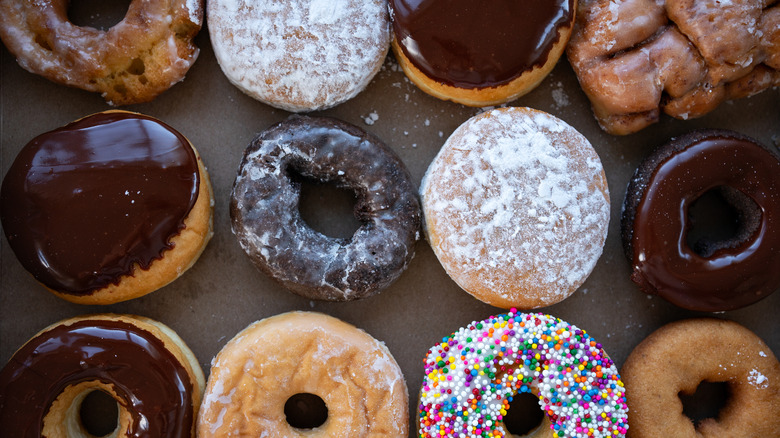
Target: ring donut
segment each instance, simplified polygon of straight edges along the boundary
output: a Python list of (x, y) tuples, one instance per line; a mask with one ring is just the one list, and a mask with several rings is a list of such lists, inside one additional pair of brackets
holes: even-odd
[[(701, 318), (674, 322), (661, 327), (637, 345), (627, 359), (621, 371), (626, 385), (627, 402), (631, 412), (631, 437), (713, 438), (731, 436), (750, 438), (776, 436), (780, 428), (780, 364), (768, 346), (751, 331), (735, 322), (710, 318)], [(726, 403), (715, 418), (704, 419), (697, 426), (685, 415), (679, 394), (693, 394), (702, 381), (726, 383), (729, 393)]]
[[(421, 215), (419, 201), (409, 173), (399, 158), (377, 138), (352, 125), (334, 119), (302, 117), (294, 117), (259, 134), (246, 149), (233, 188), (230, 206), (233, 231), (243, 249), (259, 269), (295, 293), (311, 299), (339, 301), (353, 300), (373, 295), (396, 280), (414, 255), (414, 245), (420, 236)], [(291, 171), (316, 180), (352, 190), (356, 196), (355, 216), (362, 224), (350, 239), (331, 238), (314, 230), (302, 219), (299, 210), (300, 184), (291, 181)]]
[(0, 36), (8, 49), (24, 69), (55, 82), (98, 93), (111, 105), (124, 105), (149, 101), (181, 80), (197, 58), (199, 51), (192, 41), (200, 29), (203, 18), (202, 0), (132, 0), (122, 21), (105, 31), (89, 27), (76, 26), (68, 20), (68, 0), (36, 1), (9, 0), (0, 2)]
[[(656, 294), (681, 307), (701, 311), (717, 311), (732, 310), (749, 305), (773, 293), (780, 285), (780, 178), (780, 159), (777, 153), (746, 136), (727, 130), (700, 130), (678, 137), (650, 154), (638, 168), (627, 189), (622, 220), (622, 234), (624, 249), (633, 266), (632, 280), (646, 293)], [(721, 241), (703, 240), (697, 244), (689, 245), (687, 235), (693, 225), (688, 212), (693, 203), (712, 190), (719, 190), (724, 200), (738, 212), (739, 226), (734, 237)]]
[(424, 361), (425, 375), (420, 394), (418, 434), (421, 438), (431, 438), (444, 436), (491, 437), (513, 436), (506, 429), (502, 419), (507, 413), (509, 402), (515, 394), (529, 392), (537, 396), (546, 419), (531, 435), (540, 438), (567, 437), (623, 437), (628, 429), (625, 389), (614, 364), (599, 344), (584, 331), (550, 315), (519, 313), (513, 308), (509, 313), (474, 322), (443, 339), (441, 343), (430, 349)]
[(200, 403), (205, 380), (199, 364), (182, 339), (168, 327), (149, 318), (127, 315), (98, 314), (63, 320), (41, 331), (20, 348), (0, 372), (0, 421), (4, 435), (18, 437), (49, 437), (82, 438), (92, 437), (79, 420), (81, 403), (88, 394), (94, 391), (102, 391), (114, 398), (118, 404), (119, 416), (112, 437), (191, 437), (194, 432), (195, 420)]
[[(286, 437), (369, 437), (374, 436), (406, 438), (408, 434), (408, 394), (401, 370), (384, 344), (353, 326), (328, 315), (311, 312), (290, 312), (255, 322), (235, 336), (219, 353), (214, 360), (198, 422), (198, 438), (251, 436)], [(285, 405), (304, 393), (323, 401), (327, 411), (320, 425), (312, 424), (301, 427), (294, 418), (298, 413)]]

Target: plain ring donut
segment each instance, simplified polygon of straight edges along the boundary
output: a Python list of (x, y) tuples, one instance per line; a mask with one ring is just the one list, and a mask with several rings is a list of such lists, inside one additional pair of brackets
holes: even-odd
[(199, 51), (192, 40), (200, 30), (203, 18), (202, 0), (163, 0), (132, 1), (123, 20), (105, 31), (89, 27), (75, 26), (68, 18), (68, 0), (36, 1), (6, 0), (0, 2), (0, 36), (7, 47), (24, 69), (55, 82), (94, 92), (99, 92), (110, 105), (124, 105), (149, 101), (181, 80), (197, 58)]
[[(723, 311), (744, 307), (770, 295), (780, 286), (780, 226), (777, 222), (780, 217), (780, 157), (777, 152), (744, 135), (727, 130), (699, 130), (676, 138), (652, 152), (639, 166), (627, 189), (621, 226), (625, 254), (632, 264), (632, 279), (644, 292), (658, 295), (678, 306), (698, 311)], [(689, 242), (688, 234), (695, 225), (690, 216), (691, 206), (710, 192), (719, 193), (725, 203), (736, 211), (738, 226), (733, 237), (720, 240), (716, 237), (705, 236), (698, 242)]]
[(80, 421), (81, 402), (92, 391), (102, 391), (116, 400), (119, 412), (116, 427), (110, 437), (192, 437), (205, 382), (199, 363), (182, 339), (169, 327), (148, 318), (130, 315), (97, 314), (63, 320), (41, 331), (22, 346), (0, 372), (0, 420), (3, 436), (83, 438), (93, 437)]
[[(736, 436), (750, 438), (776, 436), (780, 428), (780, 364), (768, 346), (750, 330), (735, 322), (710, 318), (702, 318), (674, 322), (661, 327), (637, 345), (626, 361), (621, 371), (626, 387), (627, 402), (631, 413), (630, 437), (709, 438)], [(728, 399), (716, 418), (708, 418), (696, 425), (685, 415), (679, 394), (693, 394), (702, 381), (726, 383), (728, 390)]]
[[(328, 118), (295, 117), (271, 127), (257, 136), (245, 151), (233, 188), (230, 207), (233, 231), (243, 249), (259, 269), (295, 293), (311, 299), (341, 301), (363, 298), (379, 292), (397, 279), (414, 255), (414, 245), (420, 237), (421, 209), (414, 185), (405, 166), (395, 153), (377, 138), (348, 123)], [(355, 216), (362, 224), (350, 239), (331, 238), (313, 230), (302, 218), (299, 211), (300, 184), (293, 182), (290, 172), (351, 190), (356, 194)]]
[[(360, 329), (328, 315), (312, 312), (288, 312), (253, 323), (229, 341), (214, 359), (198, 421), (198, 438), (245, 436), (290, 437), (371, 437), (404, 438), (408, 436), (408, 394), (400, 368), (385, 345)], [(313, 418), (310, 414), (314, 403), (306, 402), (301, 395), (308, 395), (311, 401), (320, 400), (326, 412)]]

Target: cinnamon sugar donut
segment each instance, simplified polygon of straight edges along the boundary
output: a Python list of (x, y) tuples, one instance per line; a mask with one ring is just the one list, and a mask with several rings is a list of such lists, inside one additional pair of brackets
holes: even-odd
[(566, 123), (549, 114), (528, 108), (503, 108), (479, 114), (461, 125), (445, 143), (424, 176), (421, 189), (425, 229), (430, 244), (443, 267), (457, 284), (480, 300), (499, 307), (533, 308), (551, 305), (566, 298), (583, 283), (593, 269), (602, 252), (606, 237), (610, 211), (608, 187), (600, 159), (587, 139)]
[(566, 52), (583, 89), (589, 98), (597, 120), (605, 131), (620, 135), (632, 133), (658, 121), (660, 111), (679, 119), (695, 118), (713, 110), (724, 100), (748, 96), (780, 84), (780, 3), (775, 1), (747, 0), (700, 2), (685, 0), (581, 0), (574, 31)]
[[(636, 346), (627, 359), (621, 371), (626, 388), (627, 403), (631, 413), (629, 438), (691, 438), (698, 437), (707, 438), (730, 437), (754, 438), (776, 436), (780, 430), (780, 364), (768, 346), (750, 330), (732, 321), (704, 318), (674, 322), (661, 327)], [(729, 396), (716, 418), (708, 418), (696, 425), (683, 414), (683, 406), (679, 394), (693, 394), (702, 381), (727, 383)]]
[(157, 119), (132, 112), (112, 110), (89, 116), (34, 138), (19, 153), (4, 178), (0, 192), (0, 219), (10, 247), (23, 267), (39, 282), (56, 295), (69, 301), (82, 304), (110, 304), (138, 297), (158, 289), (174, 280), (195, 263), (211, 238), (213, 199), (208, 174), (196, 150), (182, 134)]
[(363, 90), (379, 70), (389, 49), (390, 35), (386, 0), (298, 0), (281, 2), (236, 0), (212, 0), (207, 3), (210, 36), (217, 60), (227, 78), (244, 93), (269, 105), (289, 111), (301, 112), (325, 109), (349, 100)]
[(144, 317), (129, 315), (99, 314), (66, 319), (42, 330), (21, 347), (0, 372), (0, 420), (3, 436), (28, 437), (92, 438), (79, 418), (83, 400), (93, 391), (102, 391), (116, 401), (119, 413), (116, 427), (107, 437), (153, 437), (192, 438), (205, 382), (204, 376), (196, 358), (184, 342), (173, 330), (161, 323)]
[[(198, 438), (259, 436), (266, 437), (387, 437), (406, 438), (408, 434), (408, 395), (402, 372), (386, 346), (362, 330), (330, 316), (312, 312), (291, 312), (264, 319), (252, 324), (234, 337), (214, 359), (198, 421)], [(303, 397), (324, 402), (325, 414), (316, 421), (312, 418), (301, 418), (303, 408), (309, 403)]]
[(135, 0), (131, 1), (126, 14), (122, 21), (105, 31), (89, 27), (76, 26), (68, 20), (68, 0), (39, 1), (3, 0), (0, 4), (0, 37), (23, 68), (55, 82), (99, 93), (110, 105), (124, 105), (149, 101), (181, 80), (197, 58), (199, 51), (192, 40), (200, 30), (203, 18), (202, 0)]
[(507, 102), (526, 94), (538, 85), (555, 66), (569, 40), (574, 23), (577, 0), (520, 1), (510, 0), (479, 2), (467, 0), (427, 0), (421, 1), (391, 0), (390, 5), (394, 35), (392, 46), (396, 58), (410, 80), (427, 93), (438, 98), (472, 106), (489, 106)]

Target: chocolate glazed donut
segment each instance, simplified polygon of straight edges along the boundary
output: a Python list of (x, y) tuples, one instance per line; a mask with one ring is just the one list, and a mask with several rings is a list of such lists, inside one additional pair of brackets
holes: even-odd
[[(726, 130), (704, 130), (693, 132), (673, 140), (647, 157), (637, 170), (628, 187), (622, 220), (622, 234), (625, 253), (633, 265), (632, 279), (645, 292), (659, 295), (678, 306), (698, 311), (725, 311), (747, 306), (771, 294), (780, 284), (780, 159), (777, 153), (746, 136)], [(688, 211), (692, 203), (711, 190), (719, 191), (724, 201), (737, 212), (738, 224), (735, 236), (724, 240), (704, 239), (690, 247), (686, 237), (692, 226)]]
[(104, 390), (117, 401), (119, 409), (118, 425), (111, 437), (191, 437), (203, 387), (203, 376), (189, 350), (180, 338), (168, 328), (147, 318), (124, 315), (94, 315), (62, 321), (40, 332), (19, 349), (0, 373), (0, 435), (21, 438), (35, 438), (45, 436), (86, 437), (78, 419), (80, 404), (86, 394), (95, 390)]
[[(414, 255), (414, 245), (420, 236), (421, 215), (419, 201), (409, 173), (399, 158), (377, 138), (354, 126), (338, 120), (323, 118), (296, 117), (271, 127), (257, 136), (245, 151), (233, 188), (230, 206), (233, 231), (243, 249), (260, 270), (297, 294), (312, 299), (336, 301), (352, 300), (373, 295), (396, 280)], [(300, 184), (291, 178), (291, 172), (353, 191), (356, 195), (355, 216), (362, 224), (350, 239), (332, 238), (313, 230), (302, 218), (299, 211)]]

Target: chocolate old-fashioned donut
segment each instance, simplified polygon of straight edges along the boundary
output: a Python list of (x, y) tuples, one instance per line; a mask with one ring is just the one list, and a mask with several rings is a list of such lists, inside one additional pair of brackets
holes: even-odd
[[(325, 118), (295, 117), (271, 127), (258, 135), (245, 151), (233, 188), (230, 206), (233, 231), (242, 247), (258, 268), (295, 293), (311, 299), (343, 301), (361, 298), (377, 293), (397, 279), (413, 256), (415, 243), (420, 237), (421, 212), (418, 198), (410, 176), (401, 160), (377, 138), (354, 126), (338, 120)], [(291, 171), (306, 177), (352, 190), (356, 194), (355, 216), (362, 224), (350, 239), (328, 237), (312, 229), (302, 218), (299, 211), (300, 185), (291, 178)]]
[[(632, 280), (646, 292), (656, 294), (679, 306), (693, 310), (714, 311), (732, 310), (749, 305), (771, 294), (780, 286), (780, 177), (780, 160), (777, 153), (745, 135), (725, 130), (700, 130), (678, 137), (653, 152), (638, 168), (627, 189), (622, 220), (622, 238), (625, 252), (633, 267)], [(737, 212), (738, 224), (735, 235), (724, 240), (706, 236), (689, 246), (687, 235), (693, 225), (688, 210), (695, 201), (711, 190), (719, 191), (724, 201)]]

